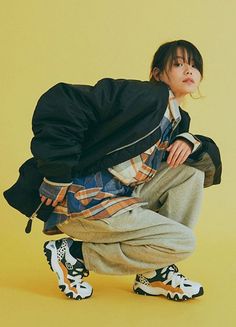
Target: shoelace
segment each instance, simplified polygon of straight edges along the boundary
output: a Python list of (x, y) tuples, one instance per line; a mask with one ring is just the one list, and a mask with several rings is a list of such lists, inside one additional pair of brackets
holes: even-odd
[(69, 284), (73, 287), (79, 287), (81, 285), (82, 279), (82, 275), (78, 275), (74, 276), (69, 275), (68, 277), (71, 283)]
[(81, 285), (82, 281), (82, 278), (85, 277), (89, 276), (89, 271), (84, 267), (85, 268), (78, 269), (78, 268), (74, 270), (73, 271), (73, 275), (68, 275), (68, 279), (70, 280), (71, 284), (72, 287), (76, 287)]
[(177, 267), (173, 264), (165, 268), (164, 272), (160, 274), (164, 277), (163, 278), (172, 280), (172, 284), (174, 281), (174, 284), (182, 284), (187, 281), (186, 277), (178, 272), (179, 271)]
[(183, 278), (185, 278), (185, 276), (177, 272), (179, 271), (176, 265), (172, 264), (174, 265), (172, 265), (168, 267), (169, 269), (169, 271), (174, 271), (174, 273), (175, 273), (179, 276)]

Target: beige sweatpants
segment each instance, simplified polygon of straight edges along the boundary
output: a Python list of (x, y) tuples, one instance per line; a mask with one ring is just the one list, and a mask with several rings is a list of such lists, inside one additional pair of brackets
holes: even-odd
[(168, 167), (166, 163), (162, 163), (157, 175), (150, 181), (144, 184), (140, 185), (134, 190), (133, 195), (141, 197), (148, 202), (148, 206), (136, 208), (126, 213), (105, 219), (97, 220), (92, 220), (80, 218), (71, 218), (69, 222), (57, 225), (62, 232), (73, 238), (83, 241), (82, 249), (86, 268), (97, 273), (118, 275), (143, 273), (155, 270), (177, 262), (184, 259), (191, 254), (194, 249), (195, 243), (195, 239), (192, 230), (197, 221), (200, 211), (203, 192), (204, 173), (197, 169), (183, 164), (175, 168)]

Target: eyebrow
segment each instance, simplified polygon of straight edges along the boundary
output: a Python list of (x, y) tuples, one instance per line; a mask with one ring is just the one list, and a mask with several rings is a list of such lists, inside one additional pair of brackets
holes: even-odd
[[(176, 56), (172, 59), (174, 60), (179, 59), (185, 60), (186, 59), (182, 56)], [(194, 61), (194, 59), (190, 57), (188, 57), (188, 61)]]
[(183, 59), (184, 61), (185, 58), (181, 56), (176, 56), (172, 59)]

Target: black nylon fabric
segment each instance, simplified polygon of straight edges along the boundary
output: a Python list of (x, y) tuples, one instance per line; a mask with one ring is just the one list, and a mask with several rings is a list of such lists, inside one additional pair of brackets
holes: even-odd
[[(40, 203), (40, 199), (38, 190), (44, 176), (53, 181), (60, 182), (70, 181), (73, 176), (83, 175), (116, 165), (141, 153), (157, 142), (160, 136), (160, 129), (156, 128), (160, 123), (168, 103), (169, 91), (167, 85), (161, 82), (156, 83), (131, 80), (123, 80), (103, 79), (94, 86), (74, 85), (63, 83), (59, 83), (42, 95), (37, 104), (32, 120), (34, 136), (31, 143), (31, 147), (34, 158), (29, 159), (21, 166), (19, 178), (14, 185), (4, 192), (4, 196), (10, 205), (30, 218)], [(207, 182), (205, 187), (220, 183), (221, 179), (222, 167), (219, 149), (213, 140), (201, 135), (196, 135), (202, 143), (197, 151), (190, 155), (185, 163), (195, 167), (205, 172)], [(181, 121), (173, 133), (170, 142), (174, 141), (178, 134), (189, 131), (190, 119), (189, 114), (180, 108)], [(38, 212), (38, 219), (46, 221), (54, 207), (43, 205)]]
[[(160, 123), (167, 106), (169, 94), (167, 85), (161, 82), (155, 83), (132, 80), (123, 80), (103, 79), (94, 86), (84, 86), (59, 83), (42, 95), (37, 104), (32, 121), (34, 136), (31, 143), (31, 150), (38, 163), (39, 171), (50, 180), (66, 182), (70, 180), (75, 166), (91, 165), (95, 161), (116, 148), (133, 142), (146, 134)], [(95, 159), (87, 161), (91, 154)], [(147, 139), (147, 148), (149, 143)]]

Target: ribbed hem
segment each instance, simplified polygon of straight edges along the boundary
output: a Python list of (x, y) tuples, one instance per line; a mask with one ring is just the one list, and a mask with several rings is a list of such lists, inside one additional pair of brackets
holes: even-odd
[[(72, 182), (72, 178), (70, 177), (59, 177), (47, 176), (45, 177), (47, 181), (52, 183), (57, 183), (61, 185), (64, 184), (69, 184), (69, 186)], [(55, 185), (57, 184), (53, 184)]]
[(60, 182), (56, 182), (51, 180), (49, 180), (46, 178), (42, 179), (48, 184), (49, 184), (53, 186), (70, 186), (72, 183), (72, 181), (68, 182), (69, 183), (65, 182), (64, 183)]

